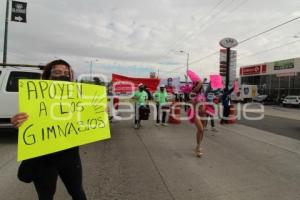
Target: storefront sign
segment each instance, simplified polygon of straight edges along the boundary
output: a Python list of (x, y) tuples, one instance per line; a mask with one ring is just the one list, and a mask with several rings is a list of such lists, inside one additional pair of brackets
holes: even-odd
[(232, 48), (238, 45), (238, 41), (236, 39), (232, 38), (225, 38), (223, 39), (219, 42), (220, 46), (224, 47), (225, 48)]
[(284, 77), (293, 76), (297, 76), (297, 72), (292, 72), (288, 73), (284, 73), (276, 74), (277, 77)]
[(256, 65), (248, 67), (244, 67), (240, 69), (240, 75), (253, 75), (257, 74), (266, 73), (266, 68), (267, 68), (266, 64), (262, 64), (264, 65)]
[(286, 60), (275, 62), (274, 65), (274, 70), (283, 70), (290, 69), (294, 68), (294, 59), (288, 59), (290, 60)]

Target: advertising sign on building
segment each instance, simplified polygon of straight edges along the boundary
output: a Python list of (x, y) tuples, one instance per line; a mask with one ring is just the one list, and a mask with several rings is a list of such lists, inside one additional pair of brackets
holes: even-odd
[(266, 73), (267, 69), (267, 68), (266, 64), (259, 64), (261, 65), (257, 65), (246, 67), (242, 67), (240, 70), (240, 75), (255, 75), (263, 73)]
[(294, 59), (290, 59), (288, 60), (278, 61), (274, 63), (274, 70), (283, 70), (290, 69), (294, 68)]

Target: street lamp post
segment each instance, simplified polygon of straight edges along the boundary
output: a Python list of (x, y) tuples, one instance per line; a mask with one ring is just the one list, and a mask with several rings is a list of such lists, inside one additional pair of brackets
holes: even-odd
[(90, 64), (90, 81), (92, 81), (92, 66), (93, 64), (91, 59)]
[(3, 63), (4, 67), (5, 67), (7, 60), (7, 41), (8, 29), (8, 25), (9, 9), (9, 0), (7, 0), (6, 5), (6, 11), (5, 24), (4, 39), (3, 55)]
[(185, 80), (187, 84), (188, 80), (188, 76), (189, 64), (189, 53), (182, 50), (179, 52), (184, 53), (187, 55), (187, 59), (186, 70), (186, 75)]
[[(89, 69), (90, 73), (89, 71), (90, 77), (90, 81), (92, 81), (92, 76), (93, 70), (92, 72), (93, 68), (93, 61), (97, 62), (99, 60), (97, 59), (93, 60), (91, 60), (89, 61), (90, 65), (90, 71)], [(88, 61), (87, 60), (87, 62), (88, 62)]]

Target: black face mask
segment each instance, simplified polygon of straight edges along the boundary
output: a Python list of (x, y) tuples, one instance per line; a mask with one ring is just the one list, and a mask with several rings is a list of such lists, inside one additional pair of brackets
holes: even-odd
[(70, 81), (70, 77), (68, 76), (62, 75), (60, 76), (53, 76), (51, 77), (53, 81), (54, 80), (65, 81)]

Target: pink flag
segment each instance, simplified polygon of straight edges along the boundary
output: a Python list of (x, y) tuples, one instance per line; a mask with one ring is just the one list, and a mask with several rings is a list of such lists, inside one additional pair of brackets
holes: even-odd
[(222, 89), (224, 88), (222, 78), (220, 75), (210, 75), (210, 80), (212, 89)]
[(233, 88), (234, 86), (234, 92), (237, 93), (239, 92), (238, 82), (239, 81), (235, 80), (234, 84)]
[(188, 75), (188, 76), (192, 82), (196, 82), (201, 81), (201, 78), (194, 72), (190, 70), (189, 69), (187, 73)]
[(186, 85), (182, 85), (180, 88), (180, 91), (183, 93), (190, 93), (192, 90), (192, 85), (188, 84), (184, 84)]

